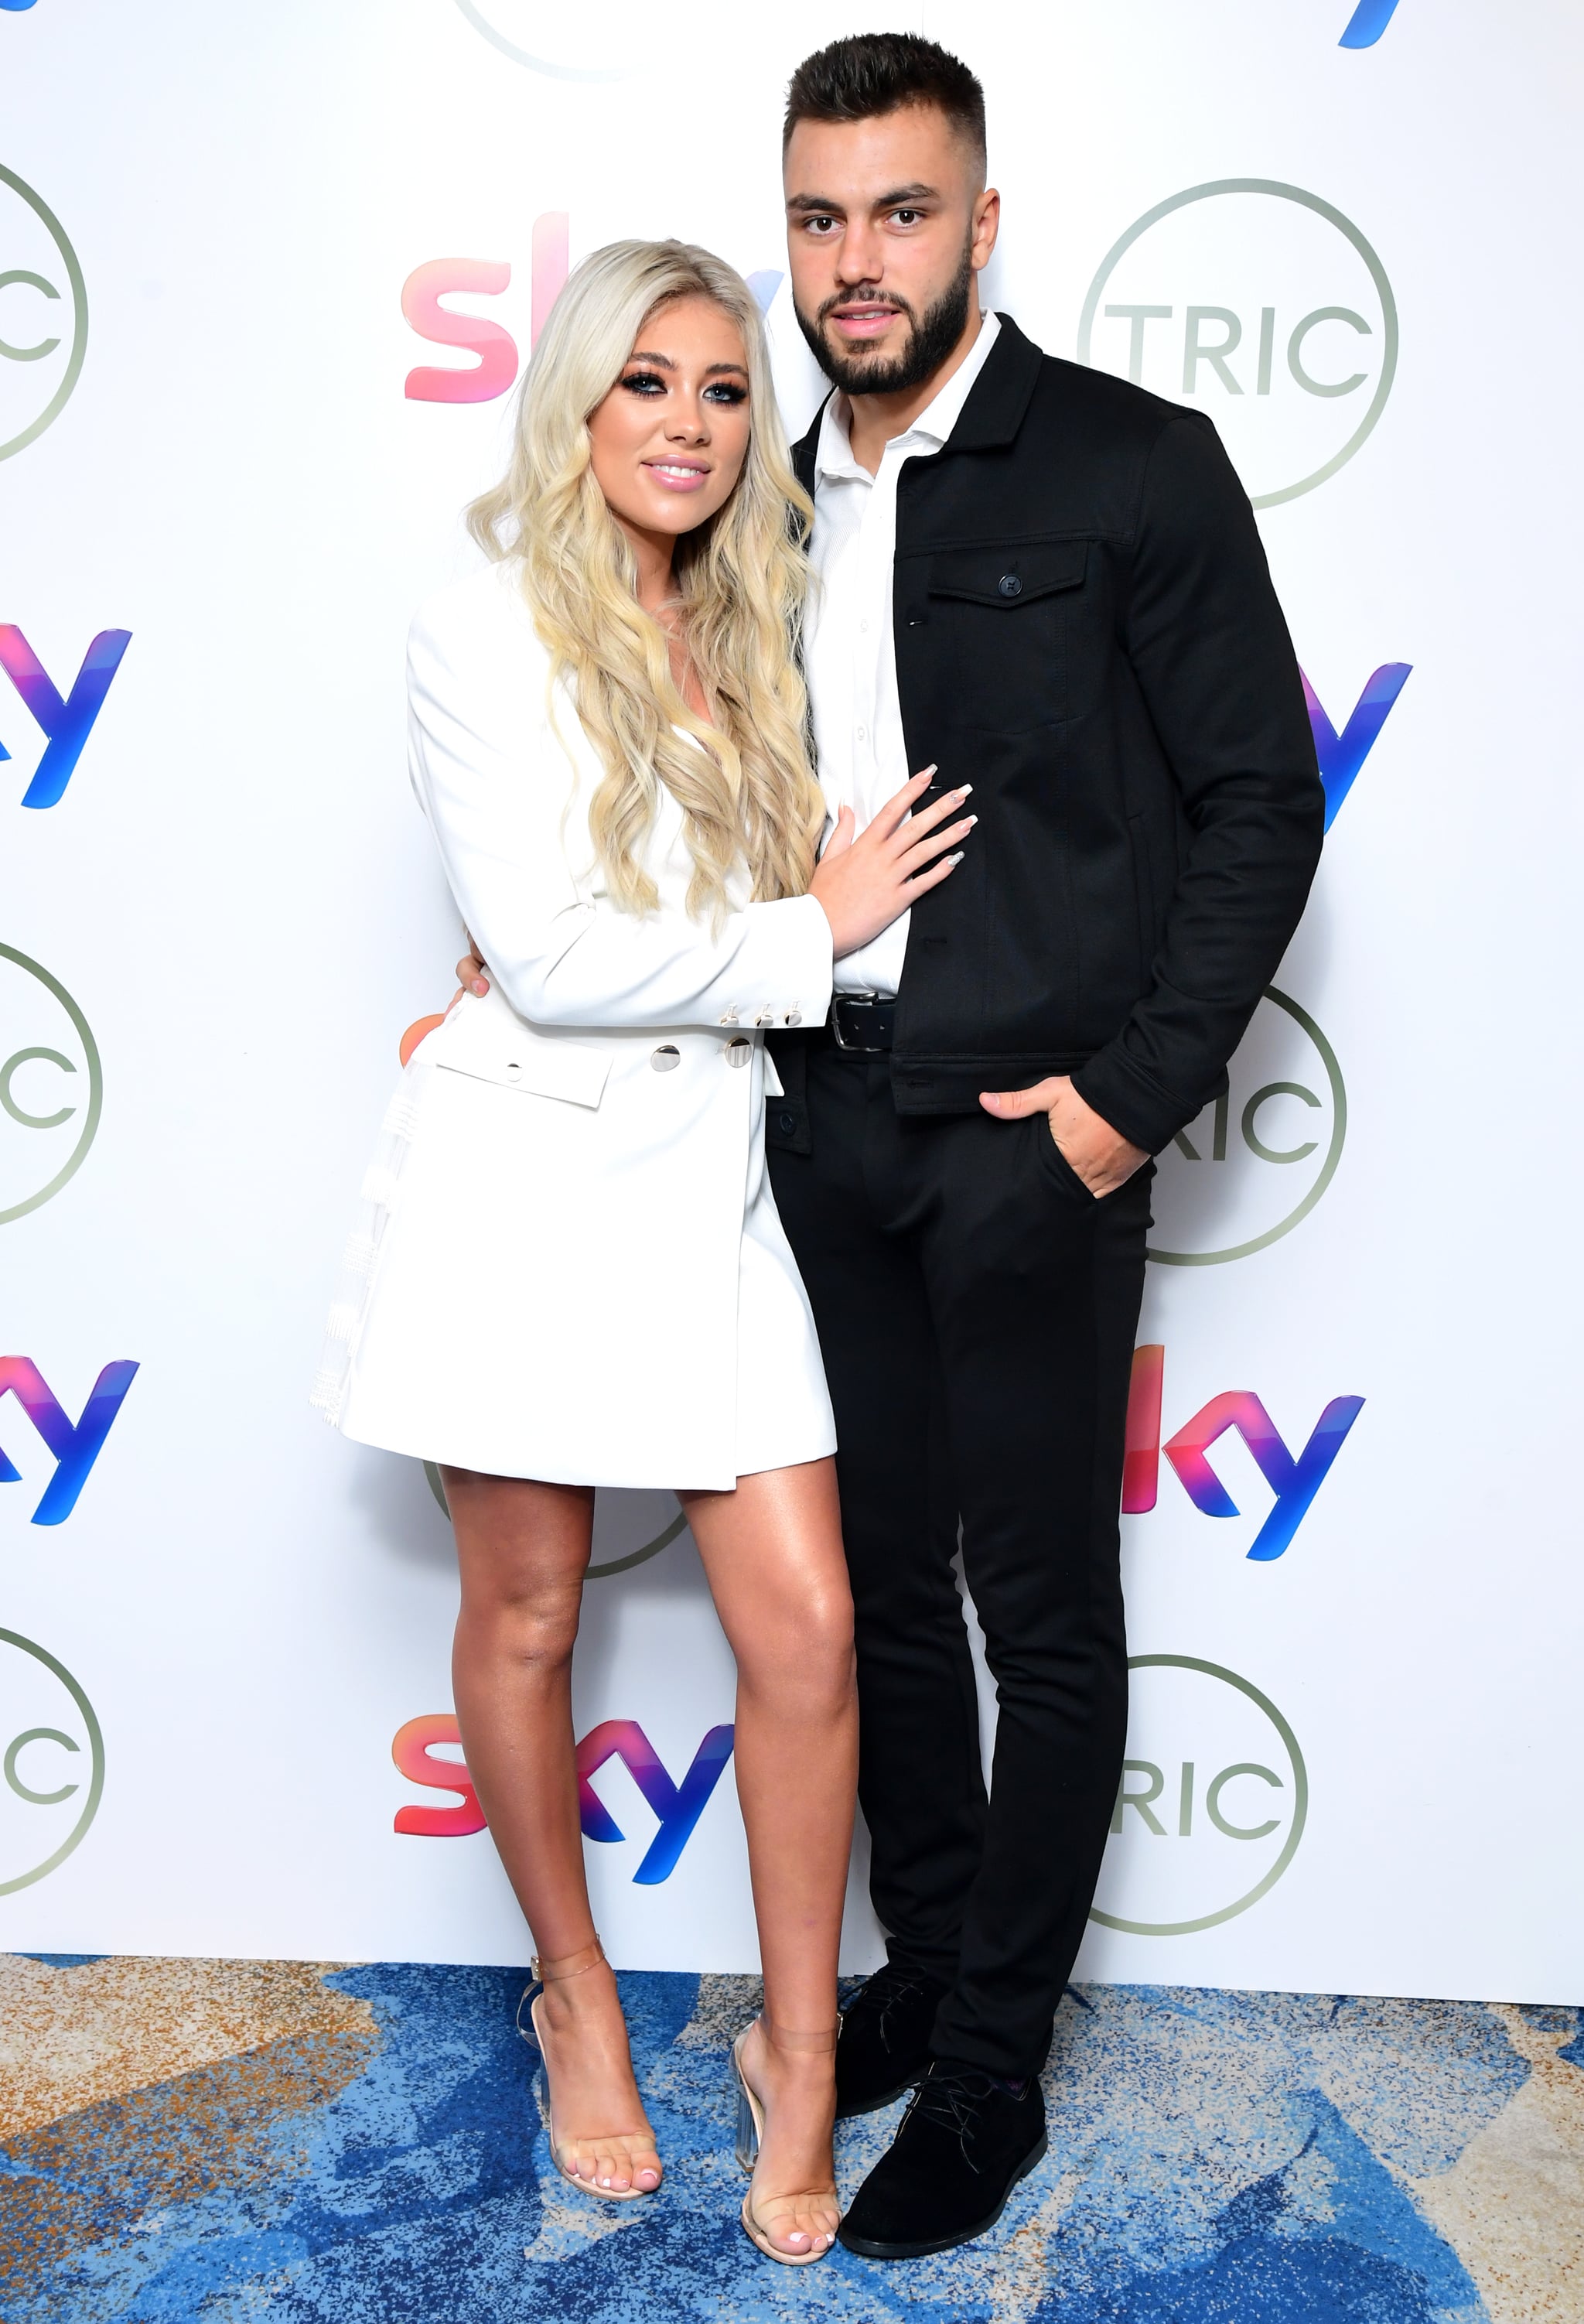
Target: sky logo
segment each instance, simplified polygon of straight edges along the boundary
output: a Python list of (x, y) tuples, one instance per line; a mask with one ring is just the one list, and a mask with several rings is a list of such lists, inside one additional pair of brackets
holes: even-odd
[[(622, 1759), (659, 1826), (633, 1877), (637, 1885), (659, 1885), (672, 1873), (732, 1755), (734, 1729), (727, 1723), (708, 1730), (679, 1785), (673, 1781), (640, 1725), (629, 1720), (603, 1720), (576, 1746), (582, 1831), (590, 1841), (621, 1842), (626, 1836), (594, 1790), (591, 1777), (612, 1758)], [(458, 1725), (453, 1714), (430, 1714), (407, 1722), (392, 1739), (391, 1758), (410, 1782), (455, 1794), (458, 1803), (450, 1807), (405, 1806), (397, 1811), (392, 1829), (399, 1834), (434, 1837), (465, 1836), (484, 1829), (486, 1821), (462, 1760), (430, 1756), (435, 1745), (459, 1746)]]
[(1128, 1402), (1122, 1513), (1140, 1515), (1156, 1508), (1162, 1452), (1200, 1513), (1215, 1517), (1236, 1517), (1241, 1513), (1209, 1462), (1209, 1449), (1229, 1430), (1240, 1435), (1275, 1498), (1248, 1554), (1248, 1559), (1266, 1563), (1282, 1557), (1312, 1505), (1366, 1400), (1358, 1395), (1335, 1397), (1326, 1405), (1303, 1449), (1294, 1457), (1258, 1397), (1247, 1390), (1228, 1391), (1213, 1397), (1163, 1445), (1160, 1434), (1165, 1348), (1159, 1343), (1140, 1346), (1135, 1351)]
[(0, 11), (14, 13), (23, 13), (35, 5), (35, 0), (0, 0)]
[[(519, 375), (520, 352), (517, 341), (503, 325), (491, 318), (456, 313), (439, 302), (453, 294), (499, 297), (509, 290), (513, 276), (511, 263), (451, 256), (425, 263), (410, 274), (401, 290), (401, 310), (409, 325), (421, 337), (436, 345), (462, 349), (478, 358), (471, 368), (418, 366), (407, 374), (404, 391), (407, 401), (456, 404), (492, 401), (506, 393)], [(546, 213), (536, 219), (532, 232), (529, 325), (530, 347), (537, 345), (545, 321), (569, 272), (569, 213)], [(759, 270), (745, 278), (762, 313), (767, 312), (784, 278), (781, 270)]]
[[(14, 1396), (56, 1462), (54, 1473), (32, 1516), (32, 1524), (56, 1526), (70, 1516), (139, 1367), (135, 1361), (119, 1360), (106, 1364), (100, 1372), (78, 1420), (74, 1424), (31, 1359), (13, 1356), (0, 1358), (0, 1400), (8, 1393)], [(22, 1481), (21, 1472), (0, 1449), (0, 1484)]]
[[(64, 699), (17, 625), (0, 622), (0, 664), (46, 739), (46, 747), (21, 802), (23, 807), (43, 810), (56, 805), (64, 793), (99, 715), (132, 635), (127, 630), (106, 630), (93, 639), (68, 696)], [(12, 755), (0, 741), (0, 762)]]
[(1300, 673), (1325, 796), (1325, 831), (1330, 829), (1411, 672), (1412, 664), (1394, 663), (1381, 666), (1372, 674), (1340, 735), (1305, 674)]
[(1359, 50), (1369, 48), (1379, 41), (1392, 20), (1398, 0), (1360, 0), (1340, 37), (1339, 44), (1346, 49)]

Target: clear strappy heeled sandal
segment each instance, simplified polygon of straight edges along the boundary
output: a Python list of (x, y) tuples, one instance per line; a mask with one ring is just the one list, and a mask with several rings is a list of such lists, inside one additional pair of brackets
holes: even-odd
[[(803, 2253), (782, 2249), (770, 2241), (766, 2228), (778, 2223), (769, 2213), (806, 2207), (811, 2199), (828, 2199), (830, 2208), (840, 2214), (836, 2187), (832, 2185), (766, 2198), (766, 2213), (756, 2212), (751, 2184), (743, 2198), (741, 2224), (759, 2251), (781, 2264), (805, 2265), (824, 2258), (835, 2243), (833, 2229), (824, 2244)], [(751, 2026), (737, 2037), (731, 2054), (737, 2101), (735, 2155), (740, 2167), (751, 2174), (755, 2171), (765, 2126), (765, 2109), (743, 2072), (741, 2052)], [(772, 2045), (788, 2050), (834, 2053), (840, 2026), (817, 2034), (796, 2033), (774, 2027), (762, 2015), (759, 2021)]]
[[(608, 2201), (626, 2201), (646, 2196), (658, 2190), (632, 2184), (623, 2190), (604, 2186), (569, 2169), (563, 2158), (563, 2148), (596, 2143), (587, 2135), (576, 2141), (563, 2141), (557, 2135), (555, 2120), (554, 2098), (548, 2055), (537, 2013), (547, 1985), (576, 1978), (606, 1962), (601, 1941), (597, 1935), (592, 1943), (567, 1956), (548, 1960), (534, 1955), (531, 1964), (534, 1981), (523, 1991), (517, 2015), (518, 2031), (539, 2054), (541, 2067), (539, 2104), (553, 2164), (565, 2181), (584, 2194)], [(612, 2136), (630, 2149), (637, 2132), (625, 2131)], [(640, 2125), (652, 2142), (652, 2131), (640, 2108)]]

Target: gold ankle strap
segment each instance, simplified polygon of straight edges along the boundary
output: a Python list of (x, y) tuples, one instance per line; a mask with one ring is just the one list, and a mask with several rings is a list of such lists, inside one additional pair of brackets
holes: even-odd
[(605, 1961), (602, 1942), (596, 1934), (592, 1943), (568, 1955), (551, 1960), (545, 1960), (536, 1954), (530, 1960), (533, 1978), (541, 1984), (566, 1980), (581, 1975)]
[(760, 2023), (766, 2038), (773, 2046), (786, 2050), (813, 2052), (834, 2052), (840, 2033), (840, 2023), (829, 2031), (804, 2032), (784, 2028), (761, 2012)]

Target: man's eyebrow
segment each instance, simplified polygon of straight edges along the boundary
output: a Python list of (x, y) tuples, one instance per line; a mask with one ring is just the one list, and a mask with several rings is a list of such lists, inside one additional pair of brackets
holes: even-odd
[[(869, 204), (872, 209), (883, 210), (925, 199), (939, 198), (939, 189), (920, 181), (890, 189)], [(841, 202), (814, 194), (799, 193), (788, 197), (785, 205), (787, 210), (836, 216), (846, 215), (846, 206)]]

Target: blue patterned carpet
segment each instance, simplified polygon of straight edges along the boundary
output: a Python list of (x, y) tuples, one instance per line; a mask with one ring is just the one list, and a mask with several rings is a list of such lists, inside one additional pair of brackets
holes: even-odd
[[(547, 2168), (529, 2052), (512, 2030), (522, 1971), (381, 1965), (324, 1972), (287, 1964), (105, 1962), (5, 1958), (0, 2231), (5, 2324), (230, 2324), (263, 2318), (276, 2324), (769, 2324), (795, 2317), (977, 2324), (1565, 2324), (1584, 2315), (1572, 2255), (1584, 2218), (1584, 2011), (1165, 1989), (1086, 1987), (1065, 2002), (1048, 2080), (1052, 2151), (982, 2244), (910, 2266), (877, 2267), (840, 2252), (812, 2271), (780, 2271), (756, 2257), (735, 2224), (741, 2183), (731, 2157), (725, 2049), (756, 1998), (751, 1980), (655, 1974), (622, 1978), (641, 2082), (669, 2172), (653, 2202), (607, 2208), (574, 2197)], [(845, 2127), (838, 2156), (847, 2192), (888, 2137), (900, 2109)]]

